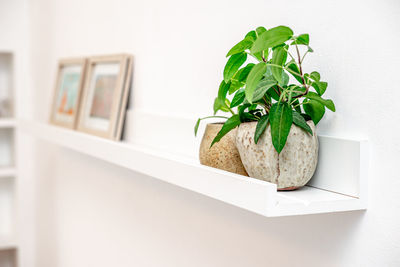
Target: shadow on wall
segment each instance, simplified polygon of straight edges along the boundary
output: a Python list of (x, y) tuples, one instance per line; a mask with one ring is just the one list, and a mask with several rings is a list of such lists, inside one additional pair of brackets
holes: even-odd
[[(58, 266), (57, 262), (64, 266), (111, 266), (128, 266), (199, 267), (223, 267), (308, 266), (345, 266), (345, 258), (356, 256), (354, 241), (364, 216), (364, 212), (354, 212), (271, 218), (267, 218), (160, 181), (66, 149), (61, 149), (58, 154), (52, 179), (54, 183), (47, 193), (52, 199), (45, 199), (53, 204), (41, 223), (55, 222), (54, 228), (58, 234), (55, 242), (62, 244), (62, 248), (56, 245), (50, 250), (55, 256), (53, 266)], [(43, 249), (50, 247), (51, 239), (39, 241)], [(43, 234), (49, 230), (42, 229)]]
[[(366, 213), (365, 211), (359, 211), (284, 217), (268, 218), (201, 196), (196, 194), (196, 201), (187, 201), (188, 197), (184, 196), (186, 205), (193, 205), (192, 209), (197, 211), (198, 217), (214, 217), (202, 225), (203, 229), (208, 228), (215, 236), (212, 240), (225, 239), (227, 247), (219, 248), (226, 253), (225, 257), (230, 258), (229, 263), (235, 266), (299, 266), (346, 266), (345, 258), (352, 257), (354, 266), (359, 255), (355, 243)], [(225, 266), (225, 262), (220, 262), (219, 266)]]
[[(344, 212), (336, 213), (268, 218), (180, 188), (144, 176), (139, 178), (157, 197), (160, 201), (160, 206), (156, 207), (168, 218), (162, 219), (162, 228), (169, 229), (169, 233), (163, 236), (163, 230), (160, 230), (160, 238), (166, 243), (174, 240), (174, 236), (186, 236), (181, 244), (174, 242), (177, 251), (187, 251), (188, 247), (197, 251), (188, 250), (192, 259), (196, 259), (199, 264), (194, 266), (279, 266), (308, 266), (346, 266), (346, 258), (352, 257), (354, 261), (357, 246), (354, 244), (362, 222), (365, 216), (365, 211)], [(205, 255), (209, 256), (205, 259), (201, 257)], [(182, 234), (182, 229), (188, 231)], [(171, 222), (176, 225), (168, 226)], [(210, 261), (215, 263), (210, 265)]]

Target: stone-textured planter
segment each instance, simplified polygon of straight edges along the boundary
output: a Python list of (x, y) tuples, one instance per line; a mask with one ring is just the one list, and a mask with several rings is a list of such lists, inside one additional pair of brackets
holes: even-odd
[(236, 144), (238, 149), (244, 166), (249, 176), (255, 178), (277, 184), (278, 190), (292, 190), (304, 186), (312, 177), (315, 171), (318, 159), (318, 139), (315, 130), (315, 125), (311, 120), (308, 123), (314, 134), (312, 136), (297, 126), (292, 125), (286, 144), (279, 156), (272, 144), (270, 123), (256, 145), (254, 142), (254, 134), (257, 122), (242, 123), (237, 130)]
[(248, 176), (248, 175), (243, 165), (238, 151), (235, 144), (235, 141), (237, 129), (233, 130), (224, 136), (220, 141), (216, 143), (210, 148), (211, 143), (217, 134), (221, 130), (223, 123), (210, 123), (212, 124), (207, 124), (203, 138), (200, 147), (199, 156), (201, 164), (224, 170), (235, 173), (243, 175)]

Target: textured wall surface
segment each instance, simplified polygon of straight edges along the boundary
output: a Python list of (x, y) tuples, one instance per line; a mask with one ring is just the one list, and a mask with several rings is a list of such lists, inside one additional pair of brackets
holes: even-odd
[(370, 200), (369, 211), (267, 219), (152, 179), (70, 151), (37, 142), (35, 146), (36, 160), (35, 181), (32, 188), (36, 197), (34, 202), (36, 243), (35, 250), (35, 267), (122, 266), (199, 266), (396, 266), (400, 266), (400, 195), (398, 191), (400, 180), (397, 168), (400, 150), (398, 101), (400, 97), (398, 67), (400, 58), (397, 47), (400, 42), (400, 2), (395, 0), (377, 1), (319, 1), (211, 0), (195, 1), (173, 0), (126, 1), (120, 0), (31, 0), (30, 5), (30, 46), (34, 111), (35, 118), (44, 122), (48, 118), (57, 58), (102, 53), (129, 52), (135, 55), (134, 85), (131, 105), (140, 109), (195, 117), (211, 113), (211, 103), (222, 75), (226, 51), (250, 29), (260, 25), (268, 27), (284, 24), (291, 26), (296, 33), (309, 32), (315, 53), (308, 58), (306, 70), (318, 69), (329, 85), (326, 95), (335, 100), (337, 110), (335, 114), (329, 113), (319, 126), (319, 133), (346, 136), (361, 136), (369, 138), (371, 145)]

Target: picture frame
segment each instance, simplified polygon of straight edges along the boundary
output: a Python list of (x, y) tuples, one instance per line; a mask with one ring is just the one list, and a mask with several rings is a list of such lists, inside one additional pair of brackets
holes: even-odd
[(54, 90), (52, 106), (51, 107), (50, 123), (56, 125), (72, 129), (75, 129), (78, 121), (82, 91), (85, 79), (87, 64), (87, 58), (68, 58), (66, 59), (60, 59), (58, 63), (56, 82)]
[(120, 140), (126, 112), (127, 101), (130, 88), (132, 74), (133, 56), (125, 54), (90, 57), (88, 61), (88, 66), (82, 99), (77, 130), (102, 137), (114, 140)]

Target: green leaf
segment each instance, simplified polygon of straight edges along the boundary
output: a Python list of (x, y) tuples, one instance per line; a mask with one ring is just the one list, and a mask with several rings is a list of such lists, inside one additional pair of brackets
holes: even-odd
[(247, 103), (244, 104), (238, 107), (238, 113), (240, 117), (241, 117), (245, 110), (247, 108), (251, 106), (251, 104)]
[(226, 106), (229, 107), (231, 103), (230, 103), (229, 99), (226, 98), (224, 102), (225, 102)]
[(312, 129), (311, 128), (307, 123), (306, 121), (301, 114), (296, 111), (293, 111), (293, 123), (304, 130), (312, 135), (313, 135)]
[[(257, 108), (257, 104), (253, 104), (245, 103), (247, 104), (240, 105), (238, 108), (238, 112), (241, 122), (255, 121), (258, 119), (250, 112), (255, 112), (258, 110), (254, 110)], [(245, 111), (247, 108), (249, 112), (245, 112)]]
[(325, 112), (325, 109), (324, 105), (314, 100), (310, 100), (307, 102), (303, 103), (303, 107), (305, 112), (310, 116), (313, 121), (316, 126), (320, 120), (321, 120)]
[(272, 74), (271, 67), (270, 65), (267, 65), (267, 69), (264, 75), (266, 78), (270, 79), (274, 79)]
[(264, 133), (266, 128), (268, 124), (269, 119), (269, 115), (267, 114), (263, 116), (262, 116), (258, 122), (256, 127), (254, 139), (255, 140), (255, 144), (257, 144), (259, 139), (263, 133)]
[(251, 37), (247, 37), (241, 41), (235, 45), (235, 46), (230, 49), (226, 56), (226, 57), (243, 52), (244, 51), (247, 49), (250, 49), (254, 41)]
[[(278, 47), (273, 50), (272, 61), (271, 63), (277, 65), (284, 67), (287, 57), (287, 53), (285, 49), (285, 47)], [(272, 66), (271, 67), (272, 74), (277, 81), (281, 84), (283, 81), (282, 77), (283, 73), (283, 68)]]
[[(291, 87), (293, 86), (293, 90), (290, 94), (290, 96), (292, 99), (299, 96), (300, 95), (302, 95), (306, 90), (306, 88), (305, 87), (301, 87), (296, 85), (290, 85)], [(295, 91), (297, 92), (292, 92)], [(295, 103), (298, 104), (300, 103)]]
[(266, 63), (262, 62), (254, 66), (250, 72), (246, 80), (246, 84), (245, 91), (246, 99), (251, 103), (252, 103), (253, 95), (256, 87), (258, 83), (261, 79), (266, 71), (267, 67)]
[(234, 76), (233, 79), (235, 79), (241, 82), (246, 81), (248, 75), (251, 70), (255, 65), (254, 63), (248, 63), (244, 68), (240, 69), (239, 70)]
[(309, 114), (301, 113), (301, 116), (307, 121), (312, 120), (311, 116), (307, 115)]
[(245, 37), (245, 39), (247, 38), (253, 40), (253, 42), (257, 39), (257, 35), (255, 31), (254, 30), (249, 32), (248, 32)]
[(304, 73), (304, 76), (303, 74), (306, 84), (310, 84), (311, 86), (312, 80), (310, 78), (310, 74), (306, 73)]
[(257, 27), (256, 32), (257, 36), (259, 36), (263, 33), (267, 31), (265, 27), (259, 26), (261, 27)]
[(292, 114), (292, 110), (287, 103), (280, 102), (282, 103), (274, 103), (270, 110), (270, 114), (271, 132), (272, 142), (278, 154), (281, 152), (285, 145), (288, 137), (293, 120)]
[(320, 74), (318, 72), (314, 71), (312, 73), (311, 71), (310, 78), (313, 79), (315, 81), (320, 81)]
[(230, 86), (231, 86), (231, 82), (226, 83), (225, 81), (222, 81), (220, 85), (219, 84), (218, 95), (214, 101), (214, 115), (219, 111), (217, 110), (221, 110), (225, 112), (229, 112), (229, 106), (225, 104), (227, 94)]
[(292, 102), (292, 99), (294, 95), (293, 94), (297, 95), (296, 94), (295, 92), (294, 92), (296, 88), (300, 88), (300, 87), (294, 84), (290, 84), (292, 85), (285, 86), (283, 87), (286, 95), (287, 95), (287, 102), (290, 103)]
[(240, 117), (241, 121), (242, 122), (246, 122), (257, 121), (257, 119), (254, 114), (253, 114), (249, 112), (243, 112)]
[(253, 54), (256, 59), (260, 62), (263, 61), (262, 57), (261, 52), (258, 52)]
[(316, 92), (321, 96), (322, 96), (326, 90), (328, 84), (327, 82), (315, 81), (310, 85), (316, 90)]
[(298, 75), (292, 74), (294, 73), (289, 72), (298, 82), (302, 83), (301, 74), (300, 76), (300, 71), (296, 63), (292, 60), (285, 66), (289, 69), (295, 73), (299, 74)]
[(201, 119), (199, 118), (196, 123), (195, 127), (194, 128), (194, 133), (196, 137), (197, 135), (197, 134), (199, 126)]
[(284, 70), (282, 73), (282, 81), (279, 85), (283, 87), (288, 85), (289, 80), (289, 76)]
[(225, 122), (223, 126), (216, 136), (212, 142), (210, 146), (211, 147), (217, 142), (219, 142), (222, 138), (224, 136), (230, 131), (238, 126), (241, 122), (238, 114), (235, 114)]
[(225, 112), (229, 112), (229, 109), (225, 102), (226, 101), (221, 101), (221, 99), (219, 99), (218, 97), (216, 98), (215, 99), (213, 107), (214, 111), (214, 115), (220, 110)]
[(250, 50), (253, 54), (276, 46), (282, 44), (286, 41), (290, 39), (293, 34), (293, 31), (289, 28), (285, 26), (279, 26), (268, 30), (260, 35), (257, 39), (252, 46)]
[(267, 90), (267, 94), (273, 99), (277, 101), (278, 101), (280, 97), (278, 93), (275, 91), (278, 91), (278, 88), (275, 86), (271, 87), (271, 88)]
[(220, 84), (218, 92), (218, 97), (221, 101), (225, 101), (227, 94), (231, 85), (231, 84), (230, 80), (227, 84), (225, 81), (222, 81)]
[(295, 41), (292, 42), (291, 45), (297, 44), (300, 45), (307, 45), (308, 47), (309, 43), (309, 34), (302, 34), (297, 37), (296, 37)]
[(252, 63), (250, 63), (245, 66), (245, 67), (238, 70), (235, 75), (231, 78), (232, 83), (229, 89), (229, 94), (231, 94), (245, 85), (245, 82), (249, 73), (254, 66), (256, 64)]
[(297, 112), (301, 113), (301, 108), (299, 104), (300, 104), (299, 100), (297, 98), (293, 103), (292, 105), (296, 106), (295, 109)]
[(257, 108), (257, 104), (253, 103), (255, 104), (251, 104), (248, 108), (249, 111), (256, 110)]
[(305, 96), (306, 98), (314, 100), (320, 103), (325, 106), (332, 111), (335, 112), (335, 106), (332, 100), (328, 99), (324, 99), (317, 94), (313, 92), (307, 92), (309, 93)]
[(243, 103), (243, 102), (245, 98), (245, 93), (243, 88), (239, 90), (238, 90), (232, 100), (231, 105), (230, 103), (230, 108), (233, 108)]
[(239, 69), (244, 62), (245, 62), (247, 58), (247, 54), (245, 53), (240, 53), (238, 54), (232, 55), (229, 59), (224, 69), (223, 75), (224, 77), (224, 81), (227, 83), (234, 75)]
[(269, 89), (277, 83), (274, 79), (272, 79), (264, 78), (266, 79), (262, 79), (258, 84), (254, 92), (252, 101), (255, 102), (263, 98), (263, 97), (268, 90)]
[[(261, 52), (253, 53), (253, 55), (260, 61), (264, 61), (264, 59), (268, 58), (268, 48), (267, 50), (259, 51)], [(257, 37), (261, 35), (263, 33), (267, 31), (264, 27), (259, 27), (256, 29), (256, 33)]]
[(244, 82), (240, 82), (236, 80), (232, 79), (231, 82), (231, 84), (229, 88), (229, 92), (230, 96), (232, 94), (244, 86), (245, 84)]

